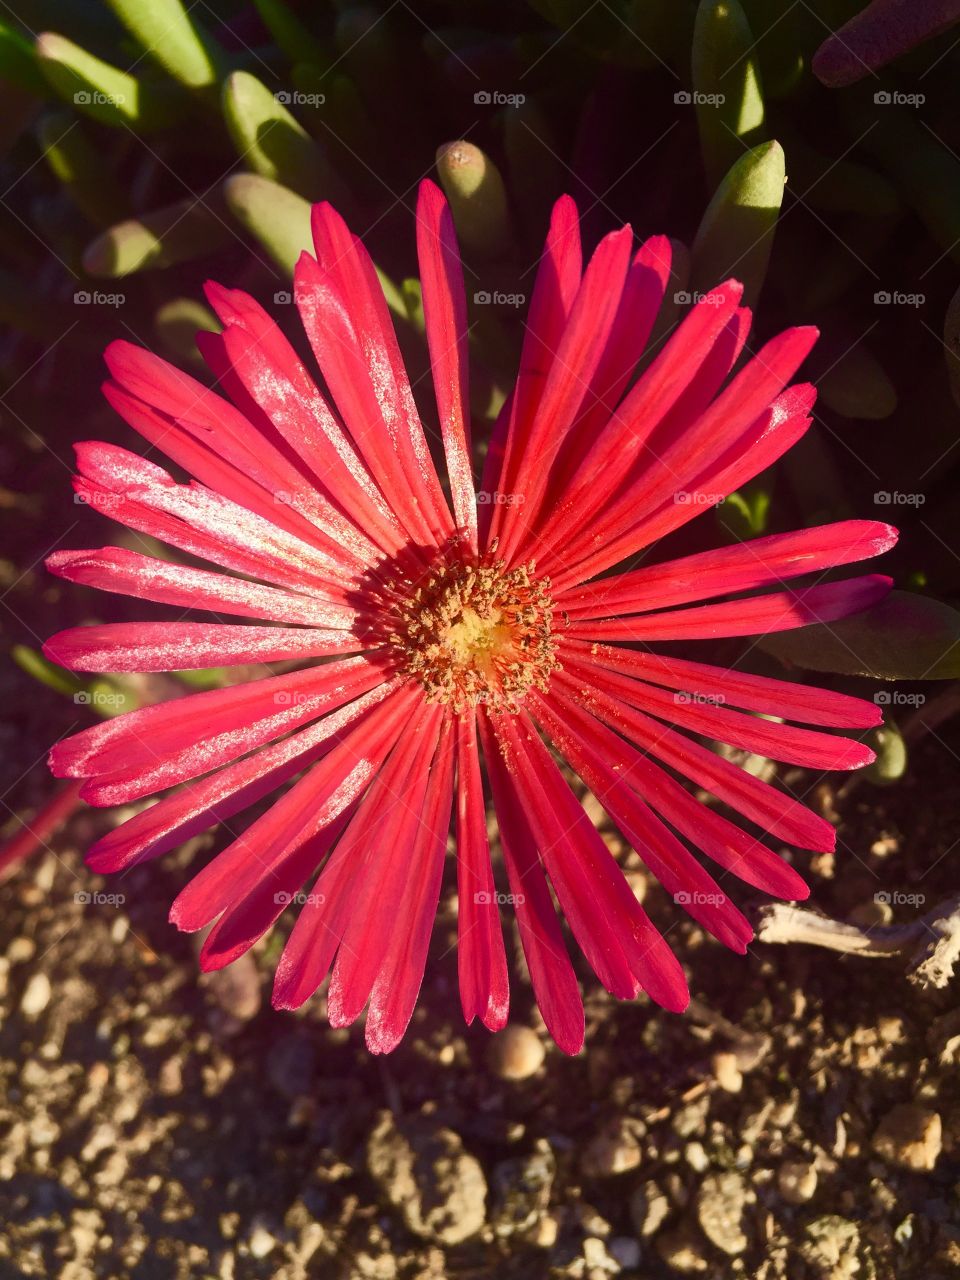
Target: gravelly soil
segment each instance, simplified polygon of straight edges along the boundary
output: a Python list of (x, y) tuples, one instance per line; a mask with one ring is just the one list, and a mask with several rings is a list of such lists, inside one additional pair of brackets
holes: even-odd
[[(670, 935), (687, 964), (696, 1003), (683, 1018), (609, 1000), (587, 980), (587, 1050), (572, 1061), (551, 1047), (531, 1077), (507, 1081), (483, 1030), (463, 1029), (457, 1005), (454, 903), (444, 900), (418, 1013), (405, 1044), (387, 1061), (366, 1055), (360, 1030), (330, 1031), (318, 997), (298, 1016), (269, 1009), (269, 977), (280, 939), (268, 939), (246, 966), (212, 981), (196, 977), (194, 943), (166, 925), (166, 907), (203, 846), (109, 882), (89, 876), (78, 853), (108, 816), (84, 813), (56, 842), (57, 855), (27, 865), (0, 889), (5, 935), (0, 1042), (0, 1275), (63, 1277), (351, 1277), (725, 1276), (929, 1280), (960, 1274), (960, 1019), (954, 990), (923, 998), (905, 980), (901, 960), (844, 960), (809, 949), (754, 946), (746, 960), (728, 954), (686, 921)], [(927, 909), (955, 889), (953, 844), (960, 838), (960, 788), (954, 767), (957, 734), (919, 748), (906, 781), (883, 791), (864, 781), (839, 806), (841, 853), (813, 861), (814, 903), (837, 916), (875, 911), (874, 893), (923, 897)], [(516, 979), (513, 1020), (541, 1032), (525, 981)], [(676, 921), (676, 909), (652, 886), (645, 901), (662, 928)], [(925, 907), (896, 905), (898, 919)]]

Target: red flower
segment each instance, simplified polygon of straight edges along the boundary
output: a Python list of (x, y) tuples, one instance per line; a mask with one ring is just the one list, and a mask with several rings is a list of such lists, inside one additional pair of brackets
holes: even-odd
[(206, 970), (226, 965), (264, 935), (291, 901), (303, 904), (277, 969), (274, 1002), (299, 1007), (331, 972), (328, 1011), (335, 1026), (353, 1022), (367, 1005), (366, 1041), (374, 1053), (395, 1048), (407, 1027), (420, 987), (440, 889), (454, 798), (459, 904), (459, 975), (464, 1017), (499, 1029), (508, 1017), (507, 968), (485, 818), (482, 757), (497, 817), (507, 880), (536, 997), (552, 1036), (567, 1053), (582, 1046), (583, 1005), (550, 890), (601, 983), (620, 999), (644, 992), (667, 1009), (683, 1010), (689, 997), (681, 966), (644, 912), (551, 752), (551, 745), (590, 788), (652, 872), (704, 928), (741, 953), (752, 929), (690, 847), (761, 891), (796, 899), (808, 894), (802, 878), (756, 837), (694, 798), (679, 773), (775, 837), (810, 850), (832, 849), (835, 831), (797, 801), (700, 745), (700, 735), (811, 769), (854, 769), (873, 757), (859, 741), (780, 721), (859, 731), (880, 721), (874, 705), (839, 694), (660, 655), (647, 642), (753, 635), (844, 617), (882, 598), (890, 580), (875, 575), (793, 589), (785, 581), (884, 552), (896, 539), (889, 525), (856, 520), (779, 535), (600, 578), (773, 463), (808, 429), (813, 387), (787, 384), (813, 345), (815, 330), (794, 328), (771, 340), (728, 381), (750, 325), (733, 280), (696, 305), (632, 386), (668, 280), (669, 241), (655, 236), (634, 253), (628, 226), (605, 237), (582, 274), (577, 212), (569, 197), (557, 202), (532, 298), (517, 382), (494, 430), (478, 491), (470, 459), (466, 298), (452, 221), (440, 191), (428, 181), (420, 190), (417, 231), (428, 340), (451, 499), (442, 490), (375, 272), (363, 247), (328, 205), (313, 210), (316, 258), (303, 254), (295, 272), (296, 303), (330, 395), (325, 397), (276, 325), (248, 295), (210, 284), (207, 294), (225, 329), (198, 342), (228, 400), (153, 355), (120, 341), (108, 348), (106, 396), (124, 419), (194, 479), (182, 485), (156, 464), (103, 442), (78, 445), (77, 493), (127, 526), (230, 572), (204, 570), (117, 548), (56, 553), (48, 566), (66, 579), (179, 607), (261, 620), (270, 626), (191, 621), (93, 626), (61, 632), (46, 645), (47, 657), (76, 670), (123, 673), (322, 658), (304, 668), (142, 709), (87, 729), (53, 748), (55, 774), (84, 779), (82, 796), (93, 805), (120, 805), (184, 784), (101, 839), (88, 856), (96, 872), (117, 871), (164, 853), (294, 780), (278, 801), (200, 871), (174, 902), (170, 918), (184, 931), (212, 926), (201, 952)]

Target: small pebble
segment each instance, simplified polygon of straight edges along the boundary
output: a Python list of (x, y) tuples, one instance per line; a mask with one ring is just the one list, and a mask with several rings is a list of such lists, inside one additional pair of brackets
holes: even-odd
[(657, 1236), (655, 1246), (658, 1254), (667, 1265), (678, 1272), (689, 1274), (704, 1273), (709, 1265), (705, 1256), (706, 1249), (693, 1223), (683, 1222), (675, 1229)]
[(557, 1218), (547, 1213), (539, 1220), (525, 1237), (526, 1241), (535, 1247), (543, 1249), (551, 1249), (556, 1243), (559, 1232), (559, 1224)]
[(641, 1247), (638, 1241), (632, 1237), (616, 1236), (609, 1241), (607, 1248), (609, 1254), (623, 1269), (632, 1270), (639, 1266), (641, 1258)]
[(273, 1235), (262, 1226), (258, 1225), (254, 1229), (249, 1238), (248, 1245), (250, 1253), (254, 1258), (262, 1259), (268, 1256), (276, 1246), (276, 1241)]
[(715, 1078), (721, 1088), (730, 1093), (738, 1093), (742, 1089), (743, 1077), (738, 1064), (737, 1056), (734, 1052), (722, 1051), (714, 1054), (712, 1058), (712, 1067)]
[(706, 1171), (709, 1166), (709, 1158), (702, 1144), (698, 1142), (689, 1142), (684, 1149), (684, 1152), (687, 1163), (697, 1172), (701, 1173)]
[(702, 1184), (697, 1197), (697, 1215), (702, 1230), (709, 1240), (726, 1254), (734, 1256), (744, 1252), (748, 1244), (748, 1240), (742, 1229), (742, 1221), (748, 1193), (744, 1180), (738, 1172), (729, 1171), (706, 1176)]
[(52, 992), (50, 981), (46, 974), (42, 972), (37, 972), (29, 979), (22, 998), (20, 1008), (25, 1017), (30, 1020), (37, 1019), (46, 1008), (50, 1000)]
[(780, 1165), (777, 1174), (777, 1184), (781, 1196), (788, 1204), (799, 1205), (808, 1202), (815, 1194), (818, 1178), (816, 1166), (812, 1161), (796, 1160), (785, 1160)]
[(883, 1117), (874, 1135), (872, 1148), (886, 1161), (915, 1171), (933, 1171), (942, 1148), (942, 1120), (937, 1112), (911, 1104), (897, 1105)]
[(7, 958), (12, 965), (24, 963), (32, 959), (36, 951), (36, 945), (32, 939), (25, 937), (17, 937), (12, 940), (7, 949)]
[(581, 1170), (587, 1178), (600, 1178), (623, 1174), (637, 1168), (641, 1162), (642, 1152), (635, 1130), (624, 1117), (605, 1126), (586, 1144), (581, 1156)]
[(515, 1081), (524, 1080), (535, 1074), (544, 1062), (545, 1050), (542, 1041), (530, 1027), (518, 1024), (510, 1024), (490, 1040), (487, 1052), (487, 1061), (492, 1071), (501, 1079)]
[(640, 1236), (647, 1237), (654, 1235), (658, 1230), (671, 1211), (669, 1199), (656, 1182), (650, 1180), (635, 1189), (630, 1198), (629, 1208), (634, 1227)]

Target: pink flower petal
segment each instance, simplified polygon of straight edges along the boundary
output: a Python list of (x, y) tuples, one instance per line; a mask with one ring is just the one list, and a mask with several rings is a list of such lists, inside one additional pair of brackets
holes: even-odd
[(458, 965), (461, 1000), (465, 1020), (468, 1025), (477, 1017), (492, 1031), (501, 1029), (506, 1023), (509, 1007), (509, 989), (506, 960), (486, 825), (475, 715), (465, 714), (459, 719), (457, 746), (457, 857), (458, 887)]
[(648, 370), (644, 373), (614, 413), (606, 429), (601, 431), (585, 454), (567, 492), (557, 495), (557, 505), (538, 531), (538, 556), (553, 548), (564, 548), (565, 557), (573, 549), (567, 545), (572, 531), (588, 528), (595, 513), (606, 508), (624, 479), (645, 455), (646, 439), (695, 378), (701, 362), (736, 313), (743, 287), (733, 280), (713, 290), (716, 305), (702, 301), (693, 307)]
[(425, 180), (420, 185), (417, 209), (417, 240), (427, 338), (455, 517), (458, 525), (467, 530), (469, 545), (475, 551), (477, 547), (477, 509), (470, 450), (468, 351), (466, 301), (462, 269), (452, 216), (444, 196), (434, 183)]
[(528, 429), (524, 449), (511, 482), (514, 493), (522, 496), (523, 502), (505, 505), (499, 525), (500, 555), (508, 562), (537, 512), (547, 481), (549, 468), (577, 416), (600, 365), (616, 318), (627, 274), (633, 234), (628, 226), (607, 235), (600, 243), (588, 264), (561, 338), (549, 367), (542, 393)]
[(640, 650), (631, 650), (569, 639), (563, 642), (583, 664), (602, 667), (683, 692), (691, 701), (714, 702), (784, 719), (839, 728), (865, 729), (882, 723), (882, 715), (876, 703), (816, 687), (765, 677)]
[(791, 589), (719, 603), (613, 619), (587, 620), (572, 624), (569, 634), (576, 639), (598, 638), (635, 641), (712, 639), (735, 636), (759, 635), (837, 620), (857, 613), (883, 600), (893, 586), (892, 579), (883, 575), (865, 575), (860, 577), (803, 588)]
[[(484, 469), (481, 488), (486, 494), (515, 492), (514, 478), (525, 449), (534, 414), (581, 281), (582, 259), (577, 208), (570, 196), (563, 196), (554, 205), (544, 251), (537, 273), (527, 318), (516, 384), (493, 433)], [(491, 502), (480, 512), (480, 536), (485, 547), (499, 532), (501, 507)]]
[(654, 756), (775, 836), (799, 847), (828, 853), (836, 847), (836, 833), (826, 820), (813, 813), (793, 797), (779, 791), (698, 743), (678, 733), (599, 688), (593, 673), (588, 673), (586, 684), (561, 672), (553, 678), (576, 701), (584, 703), (592, 713), (647, 752)]
[[(629, 827), (636, 815), (635, 807), (625, 789), (631, 790), (690, 842), (726, 870), (767, 893), (791, 899), (806, 898), (810, 892), (803, 880), (791, 867), (759, 841), (692, 796), (681, 784), (558, 690), (545, 697), (537, 696), (533, 714), (544, 726), (559, 751), (567, 757), (617, 823), (621, 813)], [(688, 859), (682, 856), (674, 865), (674, 888), (665, 882), (668, 891), (702, 891), (699, 867), (692, 878), (687, 875)], [(727, 935), (743, 940), (743, 920), (718, 912), (718, 920)], [(640, 831), (650, 824), (647, 816), (641, 812), (641, 825), (633, 829)], [(647, 858), (643, 848), (637, 849), (641, 858)]]
[(398, 703), (392, 698), (381, 703), (357, 725), (352, 725), (308, 771), (241, 835), (213, 859), (184, 888), (171, 906), (170, 921), (183, 931), (197, 931), (264, 882), (271, 881), (305, 843), (323, 837), (363, 795), (396, 741), (400, 723), (397, 717)]
[[(382, 684), (304, 730), (294, 734), (166, 796), (101, 837), (89, 850), (86, 861), (93, 871), (104, 874), (122, 870), (134, 864), (163, 855), (217, 823), (224, 823), (292, 779), (299, 771), (329, 751), (339, 734), (398, 688), (396, 681)], [(413, 703), (414, 693), (406, 689), (396, 695), (391, 714), (397, 717)]]
[(49, 571), (69, 581), (111, 592), (184, 608), (207, 610), (285, 623), (351, 630), (358, 618), (352, 609), (332, 605), (316, 598), (148, 556), (124, 548), (106, 547), (97, 549), (54, 552), (44, 563)]
[(452, 716), (447, 712), (434, 759), (430, 768), (426, 792), (390, 934), (390, 944), (371, 991), (365, 1031), (367, 1049), (376, 1054), (390, 1052), (399, 1044), (409, 1024), (422, 983), (429, 944), (438, 905), (450, 821), (455, 753)]
[(375, 982), (391, 951), (394, 930), (404, 926), (397, 913), (404, 899), (412, 855), (425, 820), (431, 777), (431, 768), (441, 737), (444, 714), (436, 704), (429, 706), (420, 732), (414, 742), (408, 769), (380, 796), (375, 833), (367, 836), (354, 873), (351, 912), (341, 940), (328, 991), (328, 1016), (332, 1026), (347, 1026), (357, 1019), (369, 999)]
[[(405, 804), (404, 788), (417, 750), (424, 750), (425, 729), (437, 728), (438, 708), (428, 706), (421, 697), (407, 718), (397, 725), (396, 743), (314, 885), (292, 931), (277, 966), (273, 994), (274, 1008), (298, 1009), (323, 982), (352, 925), (363, 929), (370, 897), (376, 898), (378, 883), (367, 874), (370, 866), (390, 838), (390, 834), (411, 813)], [(379, 961), (384, 938), (374, 939)], [(356, 1010), (358, 1014), (370, 991), (367, 987)]]
[(119, 522), (227, 568), (295, 589), (309, 588), (322, 597), (344, 599), (344, 590), (336, 585), (346, 580), (342, 563), (245, 508), (203, 487), (178, 485), (167, 472), (127, 451), (99, 443), (83, 442), (76, 445), (79, 475), (75, 488), (84, 500)]
[(108, 624), (73, 628), (57, 633), (42, 646), (46, 658), (68, 669), (93, 672), (160, 672), (322, 657), (353, 652), (368, 647), (348, 632), (340, 631), (187, 622), (181, 623), (145, 622)]
[(142, 772), (151, 778), (158, 768), (170, 776), (167, 786), (204, 772), (313, 719), (363, 693), (386, 678), (384, 670), (362, 657), (354, 657), (317, 667), (152, 705), (95, 725), (56, 744), (50, 753), (50, 766), (56, 776), (93, 776)]
[(540, 700), (537, 710), (555, 745), (590, 788), (643, 861), (671, 896), (721, 942), (742, 955), (753, 936), (752, 928), (714, 879), (696, 860), (689, 851), (656, 817), (638, 793), (629, 787), (623, 775), (628, 773), (634, 757), (618, 750), (591, 750), (592, 745), (580, 732), (572, 733), (552, 708)]
[(484, 709), (478, 709), (478, 724), (497, 814), (502, 849), (522, 947), (537, 1004), (549, 1033), (562, 1051), (573, 1056), (583, 1047), (585, 1023), (581, 995), (537, 851), (537, 846), (516, 787), (516, 776), (506, 764), (488, 715)]
[(789, 533), (775, 534), (669, 561), (610, 577), (563, 593), (562, 606), (568, 617), (580, 619), (627, 615), (702, 600), (715, 596), (782, 583), (787, 579), (866, 559), (884, 553), (896, 544), (897, 532), (891, 525), (876, 521), (850, 520)]
[(849, 769), (861, 767), (875, 759), (875, 753), (862, 743), (832, 734), (779, 723), (733, 710), (719, 704), (704, 704), (653, 685), (608, 671), (593, 670), (585, 663), (569, 660), (565, 666), (572, 676), (614, 695), (630, 705), (692, 732), (774, 759), (806, 767), (824, 769)]

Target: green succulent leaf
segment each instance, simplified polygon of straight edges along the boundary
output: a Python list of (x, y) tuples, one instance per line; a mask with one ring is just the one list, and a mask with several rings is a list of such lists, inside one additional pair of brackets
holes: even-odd
[(897, 392), (880, 363), (862, 344), (858, 343), (843, 354), (818, 381), (818, 390), (824, 404), (838, 414), (853, 419), (879, 420), (890, 416), (897, 408)]
[(784, 151), (777, 141), (769, 141), (761, 144), (740, 157), (723, 179), (708, 206), (697, 233), (692, 250), (691, 285), (695, 293), (704, 293), (721, 281), (732, 276), (744, 282), (744, 305), (754, 305), (765, 279), (783, 195), (786, 176)]
[(50, 85), (39, 67), (33, 43), (9, 24), (0, 21), (0, 80), (16, 86), (38, 97), (45, 98), (50, 96)]
[(303, 250), (312, 251), (312, 237), (310, 225), (310, 203), (300, 195), (277, 183), (257, 174), (239, 173), (224, 180), (223, 189), (227, 206), (239, 223), (261, 244), (286, 277), (292, 278), (294, 266)]
[(137, 218), (126, 220), (111, 227), (89, 245), (83, 254), (83, 268), (91, 276), (102, 278), (120, 278), (141, 270), (164, 268), (199, 257), (223, 247), (230, 239), (230, 229), (209, 207), (197, 200), (187, 199)]
[(465, 141), (456, 141), (440, 146), (436, 159), (438, 174), (450, 205), (459, 239), (465, 248), (485, 256), (495, 256), (505, 250), (510, 238), (510, 227), (505, 187), (499, 170), (490, 158), (477, 146)]
[(760, 646), (780, 659), (811, 670), (865, 676), (885, 680), (957, 679), (960, 675), (960, 611), (927, 596), (894, 590), (882, 603), (850, 618), (828, 624), (817, 624), (769, 636), (760, 641)]
[(763, 97), (750, 26), (739, 0), (701, 0), (695, 22), (692, 50), (692, 75), (693, 95), (704, 163), (711, 188), (716, 186), (747, 145), (754, 145), (762, 140), (765, 116)]
[(191, 4), (189, 12), (179, 0), (107, 0), (109, 7), (146, 52), (172, 77), (188, 88), (196, 90), (210, 89), (219, 79), (222, 72), (222, 55), (209, 37), (200, 32), (193, 19), (195, 6)]
[(283, 100), (292, 96), (286, 91), (272, 92), (252, 74), (243, 71), (233, 73), (225, 82), (223, 92), (223, 110), (228, 129), (240, 157), (256, 174), (282, 185), (310, 200), (328, 199), (342, 204), (343, 188), (330, 168), (321, 150), (287, 108)]
[(52, 88), (65, 102), (101, 124), (147, 131), (158, 129), (175, 122), (177, 115), (175, 100), (153, 86), (148, 86), (131, 74), (93, 55), (63, 36), (53, 33), (44, 33), (37, 37), (35, 48), (38, 65)]
[(37, 124), (37, 134), (47, 163), (75, 204), (92, 223), (103, 226), (108, 225), (128, 211), (128, 200), (100, 150), (90, 140), (81, 121), (70, 112), (54, 111), (43, 116)]
[(303, 62), (312, 63), (319, 67), (329, 66), (332, 60), (319, 41), (284, 0), (254, 0), (258, 12), (278, 48), (291, 63)]

